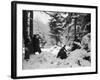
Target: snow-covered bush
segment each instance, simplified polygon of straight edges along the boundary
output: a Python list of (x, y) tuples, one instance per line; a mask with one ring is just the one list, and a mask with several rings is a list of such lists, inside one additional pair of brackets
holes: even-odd
[(88, 51), (91, 51), (91, 34), (89, 33), (85, 35), (82, 39), (81, 44), (82, 48)]

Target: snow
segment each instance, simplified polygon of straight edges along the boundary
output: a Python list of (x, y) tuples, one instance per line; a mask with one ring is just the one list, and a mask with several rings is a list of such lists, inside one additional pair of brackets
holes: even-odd
[[(57, 56), (58, 53), (61, 48), (60, 46), (55, 45), (49, 48), (41, 49), (43, 51), (47, 52), (52, 53), (52, 54)], [(72, 48), (68, 46), (65, 47), (66, 50), (70, 50)]]
[(41, 49), (43, 51), (51, 53), (54, 55), (57, 55), (59, 51), (61, 48), (61, 47), (54, 45), (56, 46), (53, 46), (49, 48)]
[[(88, 52), (83, 49), (77, 49), (71, 52), (70, 53), (67, 58), (62, 60), (63, 59), (57, 58), (56, 57), (57, 55), (59, 50), (62, 48), (58, 46), (53, 46), (49, 48), (42, 49), (42, 53), (40, 54), (36, 53), (35, 55), (31, 54), (33, 55), (30, 55), (30, 57), (29, 61), (24, 60), (24, 53), (23, 56), (23, 60), (22, 64), (23, 62), (22, 67), (24, 69), (37, 69), (52, 68), (58, 68), (67, 67), (65, 68), (70, 67), (80, 67), (91, 66), (91, 62), (82, 58), (86, 57), (84, 56), (90, 56), (91, 58), (91, 53), (86, 53)], [(67, 46), (66, 49), (67, 49), (71, 48)]]

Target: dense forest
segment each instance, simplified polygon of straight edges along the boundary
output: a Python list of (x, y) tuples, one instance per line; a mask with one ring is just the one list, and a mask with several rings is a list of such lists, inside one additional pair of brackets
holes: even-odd
[(81, 41), (83, 36), (90, 32), (91, 28), (90, 30), (91, 24), (90, 25), (91, 20), (91, 16), (90, 18), (91, 15), (90, 14), (82, 13), (74, 13), (60, 12), (54, 12), (52, 13), (54, 14), (50, 14), (53, 12), (45, 12), (47, 14), (51, 16), (51, 18), (49, 24), (51, 31), (51, 37), (55, 39), (56, 40), (56, 44), (57, 46), (59, 42), (60, 43), (68, 44), (68, 42), (73, 40), (76, 41)]
[[(81, 42), (83, 36), (86, 35), (86, 34), (91, 32), (91, 14), (83, 13), (74, 13), (70, 12), (72, 13), (68, 12), (51, 12), (42, 11), (42, 13), (45, 12), (44, 13), (49, 15), (52, 18), (48, 20), (50, 21), (49, 22), (48, 24), (50, 28), (50, 32), (49, 35), (51, 38), (52, 39), (56, 40), (52, 42), (50, 43), (53, 44), (59, 45), (64, 44), (68, 45), (70, 42), (71, 41)], [(23, 21), (24, 21), (23, 26), (24, 26), (23, 33), (23, 38), (26, 38), (24, 39), (23, 39), (25, 43), (26, 44), (30, 42), (28, 41), (31, 41), (32, 36), (34, 32), (33, 33), (33, 29), (34, 25), (33, 27), (34, 22), (32, 20), (33, 16), (33, 12), (31, 11), (29, 11), (25, 12), (24, 10), (24, 15), (26, 16), (22, 17), (24, 18)], [(46, 37), (42, 32), (38, 31), (38, 33), (40, 36), (40, 41), (43, 48), (48, 41), (45, 40), (45, 36)], [(25, 14), (26, 12), (26, 15)]]

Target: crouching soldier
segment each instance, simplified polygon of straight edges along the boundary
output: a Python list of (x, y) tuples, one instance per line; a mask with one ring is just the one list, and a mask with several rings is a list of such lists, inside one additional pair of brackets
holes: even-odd
[(57, 58), (64, 59), (66, 59), (68, 56), (66, 53), (67, 50), (65, 49), (66, 45), (64, 45), (60, 50), (58, 53)]

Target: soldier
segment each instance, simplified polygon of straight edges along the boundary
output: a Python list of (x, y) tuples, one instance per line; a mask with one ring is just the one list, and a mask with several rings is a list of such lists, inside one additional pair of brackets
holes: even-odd
[(67, 45), (64, 45), (60, 50), (58, 53), (57, 58), (65, 59), (69, 56), (67, 56), (65, 46)]
[(39, 35), (34, 35), (32, 39), (32, 45), (33, 49), (33, 53), (34, 55), (36, 51), (37, 52), (41, 53), (40, 44), (39, 39)]

